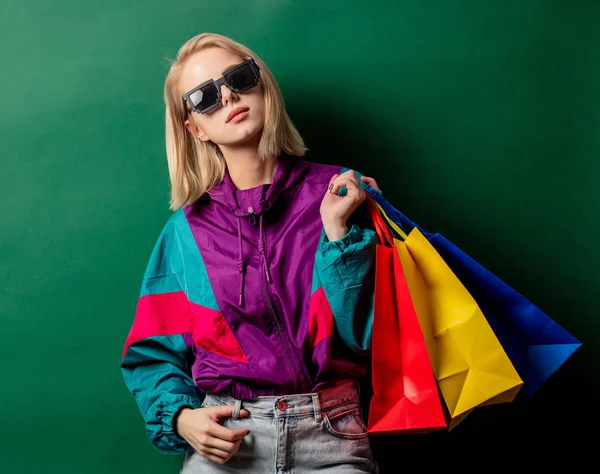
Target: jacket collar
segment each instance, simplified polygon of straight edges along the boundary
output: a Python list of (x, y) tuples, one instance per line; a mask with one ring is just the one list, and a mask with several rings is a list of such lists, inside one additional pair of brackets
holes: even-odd
[(238, 190), (232, 181), (227, 167), (222, 181), (216, 185), (209, 191), (210, 199), (222, 203), (235, 215), (239, 217), (251, 214), (261, 215), (271, 207), (282, 192), (291, 188), (301, 175), (303, 170), (301, 164), (302, 160), (295, 156), (282, 152), (278, 158), (277, 168), (271, 183), (244, 190)]

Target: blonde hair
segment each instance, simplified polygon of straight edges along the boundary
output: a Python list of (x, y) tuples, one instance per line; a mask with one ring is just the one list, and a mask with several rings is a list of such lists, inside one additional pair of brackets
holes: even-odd
[(178, 87), (182, 70), (189, 57), (201, 50), (210, 47), (219, 47), (238, 56), (243, 60), (253, 58), (260, 68), (260, 77), (264, 90), (266, 117), (261, 139), (258, 148), (258, 158), (263, 161), (272, 155), (279, 156), (282, 150), (290, 155), (303, 156), (307, 149), (301, 136), (293, 124), (285, 109), (284, 100), (280, 89), (272, 73), (263, 61), (247, 47), (225, 36), (214, 33), (202, 33), (191, 38), (179, 49), (175, 60), (167, 59), (171, 64), (164, 85), (164, 90), (166, 137), (166, 150), (171, 187), (170, 209), (174, 211), (183, 206), (192, 203), (223, 179), (226, 167), (226, 162), (217, 144), (197, 139), (185, 128), (186, 114)]

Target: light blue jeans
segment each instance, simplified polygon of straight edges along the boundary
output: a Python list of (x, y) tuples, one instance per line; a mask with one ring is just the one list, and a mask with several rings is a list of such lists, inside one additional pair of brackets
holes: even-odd
[[(360, 388), (357, 380), (348, 380), (337, 385), (314, 393), (273, 396), (262, 396), (244, 400), (240, 400), (225, 394), (207, 394), (202, 406), (233, 405), (234, 409), (231, 417), (222, 418), (221, 425), (232, 429), (247, 428), (251, 431), (243, 440), (238, 451), (224, 464), (217, 464), (190, 448), (185, 454), (180, 474), (240, 473), (257, 474), (350, 473), (379, 473), (379, 468), (373, 457), (359, 400)], [(237, 418), (242, 407), (250, 412), (249, 416)]]

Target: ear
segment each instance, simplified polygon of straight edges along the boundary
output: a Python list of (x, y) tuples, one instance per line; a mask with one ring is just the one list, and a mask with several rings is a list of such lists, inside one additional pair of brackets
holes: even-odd
[(186, 127), (193, 137), (202, 141), (209, 141), (210, 139), (203, 131), (188, 118), (184, 121), (185, 128)]

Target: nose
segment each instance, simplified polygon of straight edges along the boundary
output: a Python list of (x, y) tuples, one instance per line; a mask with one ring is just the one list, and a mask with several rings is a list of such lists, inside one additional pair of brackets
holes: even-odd
[(232, 92), (226, 84), (222, 84), (221, 87), (222, 105), (225, 106), (228, 102), (236, 99), (236, 95), (233, 91)]

